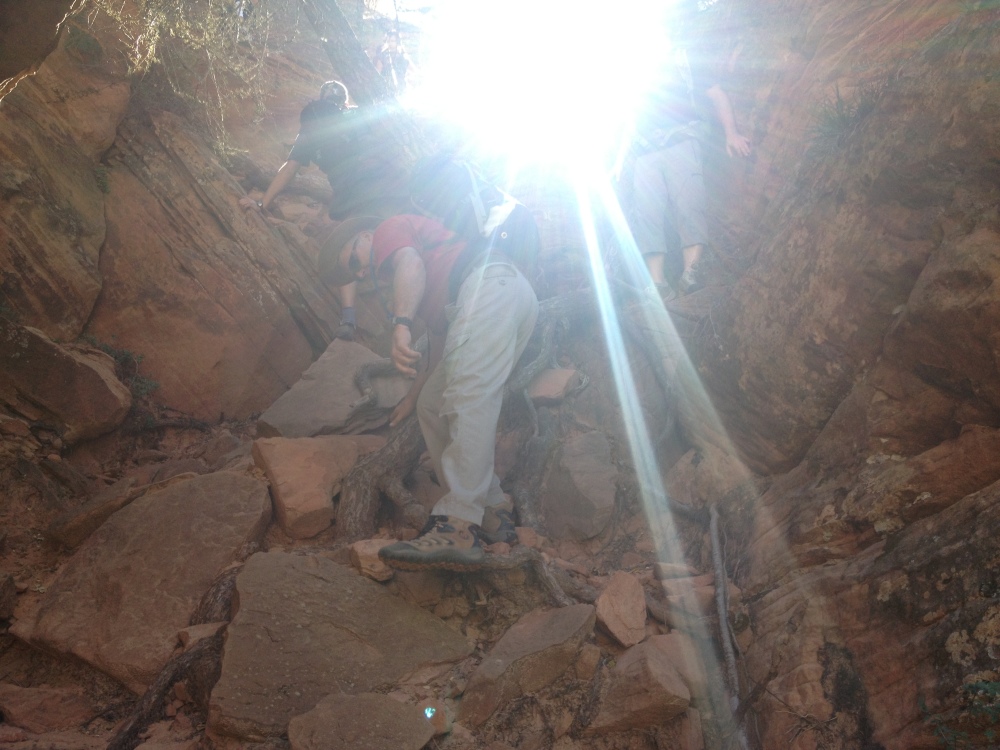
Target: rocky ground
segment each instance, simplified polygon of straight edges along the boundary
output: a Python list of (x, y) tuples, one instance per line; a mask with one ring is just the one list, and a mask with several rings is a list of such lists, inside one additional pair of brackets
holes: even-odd
[[(358, 459), (382, 447), (387, 408), (352, 410), (360, 394), (352, 381), (357, 365), (374, 356), (360, 344), (336, 341), (298, 383), (253, 423), (186, 425), (149, 410), (132, 427), (59, 455), (40, 442), (24, 421), (25, 437), (3, 443), (12, 459), (6, 478), (10, 501), (3, 509), (6, 534), (1, 568), (12, 589), (6, 599), (9, 630), (0, 659), (0, 701), (6, 742), (12, 747), (171, 747), (389, 747), (421, 747), (434, 736), (436, 747), (703, 747), (706, 717), (715, 717), (708, 682), (720, 678), (695, 655), (715, 618), (712, 572), (662, 562), (640, 504), (618, 490), (612, 446), (621, 436), (585, 429), (565, 443), (546, 481), (541, 513), (555, 533), (550, 539), (525, 526), (517, 544), (491, 546), (493, 560), (531, 559), (483, 574), (395, 573), (377, 559), (378, 546), (417, 533), (384, 508), (375, 537), (348, 545), (337, 540), (336, 499), (341, 481)], [(600, 408), (601, 377), (586, 383), (575, 368), (545, 371), (530, 386), (537, 409), (579, 424)], [(415, 498), (428, 509), (442, 492), (423, 462), (407, 481)], [(498, 468), (511, 470), (519, 453), (512, 434), (499, 440)], [(406, 382), (394, 376), (375, 381), (383, 403), (394, 403)], [(345, 695), (358, 695), (370, 719), (360, 725)], [(136, 410), (156, 409), (148, 398), (137, 402)], [(717, 716), (706, 731), (720, 732)]]
[[(373, 493), (350, 480), (386, 445), (385, 406), (359, 412), (349, 372), (385, 353), (385, 315), (371, 289), (362, 294), (357, 344), (333, 343), (339, 300), (314, 279), (326, 189), (320, 174), (301, 174), (270, 217), (243, 214), (236, 201), (260, 192), (288, 151), (299, 110), (331, 73), (319, 44), (289, 24), (266, 62), (279, 85), (265, 119), (229, 112), (237, 154), (219, 157), (190, 113), (129, 73), (101, 25), (79, 24), (46, 58), (48, 35), (31, 35), (38, 72), (5, 97), (0, 108), (0, 358), (0, 741), (24, 748), (147, 747), (332, 747), (331, 734), (361, 745), (360, 733), (385, 731), (375, 743), (437, 747), (678, 748), (738, 746), (733, 713), (751, 745), (769, 749), (995, 747), (998, 722), (998, 446), (1000, 431), (997, 304), (1000, 10), (985, 0), (896, 0), (882, 4), (734, 0), (716, 5), (738, 118), (755, 145), (748, 161), (705, 149), (713, 216), (710, 288), (670, 305), (692, 365), (635, 296), (617, 298), (630, 387), (615, 384), (617, 330), (603, 331), (588, 296), (590, 267), (571, 186), (529, 180), (515, 192), (536, 211), (555, 286), (546, 293), (570, 298), (543, 381), (533, 383), (538, 429), (518, 407), (504, 415), (496, 465), (523, 509), (519, 545), (492, 550), (495, 570), (475, 575), (386, 575), (373, 553), (387, 539), (407, 535), (439, 489), (420, 457), (373, 511), (355, 514), (365, 534), (347, 541), (337, 516)], [(401, 384), (378, 380), (379, 403), (390, 404)], [(742, 703), (731, 706), (725, 683), (739, 683)], [(621, 283), (616, 257), (609, 251), (604, 268)], [(637, 450), (634, 435), (649, 435), (653, 451)]]

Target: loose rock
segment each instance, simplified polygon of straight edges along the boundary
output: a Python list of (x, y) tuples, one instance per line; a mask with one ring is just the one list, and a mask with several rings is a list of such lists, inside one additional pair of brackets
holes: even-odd
[(618, 642), (627, 647), (632, 646), (642, 641), (645, 636), (646, 610), (645, 595), (642, 585), (634, 575), (619, 570), (609, 580), (596, 601), (597, 620)]
[(273, 552), (253, 555), (236, 579), (238, 609), (227, 631), (221, 676), (211, 695), (208, 726), (215, 732), (258, 741), (284, 734), (291, 718), (309, 711), (330, 693), (358, 694), (391, 684), (421, 665), (449, 663), (466, 657), (471, 649), (466, 639), (431, 614), (396, 597), (381, 586), (323, 557)]
[(289, 740), (292, 750), (419, 750), (435, 735), (434, 728), (418, 707), (404, 704), (380, 694), (343, 695), (335, 694), (324, 699), (312, 710), (291, 720), (288, 731)]
[(580, 604), (552, 610), (537, 610), (522, 617), (500, 640), (485, 658), (471, 678), (459, 709), (457, 720), (467, 726), (476, 727), (485, 722), (498, 707), (527, 693), (536, 691), (558, 679), (572, 663), (582, 643), (592, 632), (595, 620), (595, 609), (592, 605)]

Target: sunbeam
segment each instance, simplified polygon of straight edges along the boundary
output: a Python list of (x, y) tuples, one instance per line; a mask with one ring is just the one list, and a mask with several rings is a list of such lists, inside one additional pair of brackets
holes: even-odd
[(631, 118), (669, 46), (663, 22), (665, 3), (651, 0), (622, 0), (613, 7), (583, 6), (570, 0), (509, 0), (504, 3), (462, 0), (443, 0), (435, 4), (432, 18), (425, 21), (424, 57), (418, 82), (408, 90), (403, 102), (416, 111), (452, 122), (464, 132), (474, 150), (510, 155), (514, 160), (561, 166), (586, 164), (610, 166), (615, 161), (623, 133), (631, 127)]
[[(592, 278), (616, 389), (644, 512), (656, 546), (659, 561), (673, 563), (685, 563), (667, 490), (664, 485), (651, 434), (640, 404), (622, 333), (618, 311), (611, 294), (611, 286), (605, 271), (605, 254), (600, 246), (594, 210), (587, 185), (579, 182), (577, 192), (580, 219), (583, 226)], [(591, 183), (591, 189), (596, 192), (602, 214), (610, 223), (621, 253), (620, 271), (625, 281), (640, 292), (640, 302), (631, 308), (640, 311), (644, 333), (650, 337), (666, 371), (676, 384), (676, 406), (688, 436), (696, 446), (713, 445), (741, 467), (744, 480), (752, 475), (742, 464), (658, 294), (651, 288), (644, 264), (616, 195), (608, 183)], [(723, 665), (709, 644), (712, 639), (703, 620), (694, 620), (693, 624), (700, 631), (692, 634), (699, 647), (700, 656), (709, 673), (721, 674), (724, 668), (730, 691), (729, 698), (718, 708), (728, 714), (726, 723), (740, 745), (746, 747), (746, 737), (735, 721), (740, 682), (726, 612), (726, 590), (728, 583), (719, 555), (718, 515), (714, 505), (711, 509), (717, 597), (720, 604), (721, 647), (725, 657)]]

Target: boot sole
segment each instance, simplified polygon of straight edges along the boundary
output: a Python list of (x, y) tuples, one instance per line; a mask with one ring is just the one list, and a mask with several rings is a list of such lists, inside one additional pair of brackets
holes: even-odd
[(474, 562), (464, 562), (441, 560), (433, 561), (422, 561), (401, 560), (379, 557), (383, 562), (394, 569), (409, 571), (436, 570), (447, 570), (457, 572), (473, 572), (482, 569), (486, 563), (486, 559)]

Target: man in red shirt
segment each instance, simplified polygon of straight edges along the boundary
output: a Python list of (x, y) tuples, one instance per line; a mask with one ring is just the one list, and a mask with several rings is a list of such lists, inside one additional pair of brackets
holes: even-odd
[[(495, 435), (505, 384), (533, 331), (539, 307), (533, 288), (507, 256), (468, 244), (434, 218), (407, 214), (383, 220), (373, 217), (358, 217), (342, 222), (328, 242), (320, 264), (321, 279), (336, 286), (373, 274), (392, 280), (393, 322), (391, 358), (399, 371), (414, 378), (412, 387), (390, 417), (394, 426), (415, 410), (437, 475), (448, 492), (435, 506), (427, 526), (416, 539), (382, 548), (379, 556), (394, 567), (411, 570), (433, 568), (467, 570), (476, 568), (484, 559), (479, 527), (488, 506), (500, 507), (505, 500), (494, 470)], [(427, 325), (429, 348), (426, 366), (418, 373), (419, 353), (412, 348), (412, 318), (420, 317)], [(458, 288), (455, 299), (449, 290)]]

